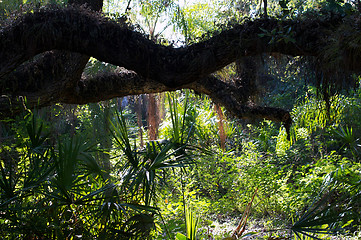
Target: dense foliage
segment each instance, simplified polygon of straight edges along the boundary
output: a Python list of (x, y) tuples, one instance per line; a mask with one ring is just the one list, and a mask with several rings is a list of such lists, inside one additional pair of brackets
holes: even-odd
[[(222, 149), (219, 134), (219, 117), (208, 99), (201, 100), (189, 93), (181, 93), (167, 96), (168, 112), (159, 130), (161, 141), (147, 141), (144, 145), (140, 145), (137, 122), (130, 109), (118, 112), (116, 101), (97, 107), (72, 107), (67, 111), (59, 112), (59, 107), (48, 109), (52, 114), (29, 112), (18, 119), (16, 124), (9, 123), (2, 131), (3, 136), (1, 150), (1, 234), (10, 239), (18, 237), (44, 239), (63, 239), (67, 237), (78, 239), (139, 238), (174, 238), (175, 234), (184, 230), (184, 212), (191, 211), (198, 217), (198, 239), (229, 237), (234, 229), (220, 231), (218, 224), (236, 219), (244, 212), (254, 193), (258, 188), (251, 210), (252, 219), (271, 219), (266, 223), (260, 223), (264, 232), (282, 228), (278, 233), (287, 236), (290, 232), (311, 234), (315, 232), (326, 233), (351, 234), (358, 230), (360, 223), (360, 137), (359, 109), (361, 102), (360, 88), (345, 95), (339, 94), (331, 99), (331, 110), (327, 112), (323, 101), (317, 99), (310, 88), (293, 109), (294, 125), (290, 142), (281, 126), (268, 121), (252, 125), (236, 120), (229, 120), (225, 123), (226, 140), (225, 149)], [(98, 131), (104, 132), (104, 128), (109, 128), (108, 134), (99, 135)], [(271, 232), (267, 236), (278, 236)], [(111, 145), (105, 144), (108, 138)]]

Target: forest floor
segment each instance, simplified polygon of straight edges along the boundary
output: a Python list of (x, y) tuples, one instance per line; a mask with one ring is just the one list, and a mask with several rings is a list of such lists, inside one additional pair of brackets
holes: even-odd
[[(283, 223), (282, 219), (279, 219), (279, 221), (275, 221), (271, 218), (257, 219), (249, 218), (242, 239), (253, 240), (257, 239), (274, 240), (286, 240), (300, 239), (295, 237), (287, 227)], [(207, 236), (206, 240), (220, 240), (224, 238), (232, 236), (233, 233), (239, 224), (240, 218), (220, 218), (216, 216), (211, 225), (206, 227), (203, 227), (199, 230), (204, 233), (203, 236)], [(343, 235), (333, 236), (326, 235), (322, 236), (319, 236), (319, 239), (340, 240), (361, 240), (361, 230), (355, 233), (347, 236)], [(310, 238), (303, 238), (306, 239), (312, 239)], [(277, 223), (275, 226), (275, 222)]]

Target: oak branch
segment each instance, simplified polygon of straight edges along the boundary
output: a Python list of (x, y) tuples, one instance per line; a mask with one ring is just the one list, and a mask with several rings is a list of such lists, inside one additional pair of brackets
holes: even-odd
[[(293, 56), (313, 56), (320, 62), (326, 62), (325, 67), (330, 71), (336, 67), (344, 72), (351, 73), (358, 72), (361, 64), (360, 51), (361, 28), (359, 15), (345, 17), (329, 16), (316, 16), (291, 20), (263, 19), (250, 20), (219, 33), (208, 39), (192, 45), (178, 48), (157, 44), (149, 40), (143, 35), (128, 27), (110, 20), (98, 13), (83, 7), (70, 6), (66, 8), (47, 7), (27, 14), (2, 24), (0, 35), (0, 118), (5, 118), (19, 112), (21, 108), (21, 99), (25, 97), (30, 106), (46, 106), (56, 103), (82, 104), (135, 94), (152, 93), (182, 89), (192, 89), (197, 92), (209, 95), (215, 101), (225, 106), (228, 111), (239, 118), (263, 118), (284, 123), (287, 128), (291, 125), (291, 118), (289, 112), (282, 109), (247, 105), (248, 88), (218, 78), (212, 74), (231, 63), (241, 59), (264, 54), (281, 54)], [(110, 73), (100, 73), (94, 77), (84, 77), (83, 72), (90, 55), (101, 61), (116, 65), (127, 70)], [(277, 33), (290, 28), (292, 41), (287, 41), (284, 35), (272, 35), (274, 28)], [(331, 47), (336, 48), (337, 56), (336, 60), (326, 51)], [(277, 40), (270, 43), (271, 37)]]

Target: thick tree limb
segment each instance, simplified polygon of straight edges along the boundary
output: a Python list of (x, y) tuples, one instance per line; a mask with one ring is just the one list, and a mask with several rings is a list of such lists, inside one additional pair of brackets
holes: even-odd
[[(228, 30), (224, 31), (218, 35), (206, 41), (183, 48), (175, 48), (158, 45), (147, 39), (140, 34), (97, 15), (93, 14), (88, 11), (75, 8), (65, 8), (67, 9), (43, 10), (26, 16), (1, 30), (0, 38), (0, 76), (7, 74), (25, 61), (42, 52), (54, 49), (76, 52), (95, 57), (100, 60), (133, 70), (145, 78), (150, 78), (163, 83), (168, 86), (175, 86), (188, 83), (207, 76), (243, 56), (259, 54), (265, 52), (276, 52), (292, 55), (306, 55), (317, 56), (326, 36), (326, 30), (332, 29), (338, 20), (328, 21), (317, 20), (300, 22), (296, 21), (281, 21), (270, 19), (251, 21)], [(259, 37), (264, 31), (259, 28), (271, 31), (276, 28), (285, 29), (294, 28), (294, 42), (277, 41), (273, 44), (269, 44), (270, 37)]]
[[(117, 73), (110, 73), (100, 74), (95, 77), (84, 79), (78, 82), (78, 86), (74, 88), (73, 86), (68, 87), (64, 86), (60, 94), (55, 91), (50, 90), (55, 88), (52, 86), (48, 89), (42, 89), (39, 93), (42, 97), (34, 95), (28, 94), (26, 102), (32, 105), (38, 104), (39, 107), (47, 106), (58, 102), (72, 104), (83, 104), (93, 102), (97, 102), (114, 98), (147, 93), (156, 93), (168, 91), (173, 91), (181, 89), (191, 89), (198, 93), (209, 95), (213, 100), (222, 105), (233, 115), (239, 118), (260, 119), (268, 119), (273, 121), (282, 122), (287, 126), (290, 126), (291, 122), (290, 114), (285, 110), (277, 108), (251, 106), (245, 105), (244, 101), (245, 89), (240, 88), (225, 82), (213, 76), (198, 80), (192, 83), (172, 88), (153, 80), (143, 78), (131, 71), (124, 70)], [(21, 105), (24, 103), (16, 101), (16, 99), (0, 98), (0, 109), (3, 114), (7, 110), (1, 108), (11, 100), (13, 105)], [(19, 95), (26, 95), (26, 93), (19, 92)]]
[(191, 89), (198, 93), (209, 95), (213, 100), (222, 105), (233, 115), (239, 118), (258, 119), (266, 119), (278, 122), (283, 122), (288, 130), (292, 121), (289, 112), (285, 110), (277, 108), (253, 106), (245, 105), (244, 100), (245, 90), (234, 85), (223, 81), (214, 76), (210, 76), (204, 79), (201, 79), (192, 83), (172, 88), (151, 79), (143, 79), (133, 72), (129, 71), (123, 71), (119, 73), (101, 75), (91, 79), (83, 80), (79, 86), (64, 102), (74, 104), (82, 104), (90, 102), (96, 102), (103, 100), (130, 95), (138, 95), (144, 93), (155, 93), (169, 91), (173, 91), (181, 89)]
[[(89, 59), (89, 56), (84, 55), (67, 51), (55, 51), (47, 52), (38, 56), (30, 62), (23, 64), (14, 71), (0, 80), (1, 83), (0, 88), (2, 94), (7, 93), (11, 93), (11, 95), (0, 95), (0, 105), (4, 104), (10, 106), (18, 101), (14, 96), (17, 92), (21, 91), (20, 98), (24, 100), (23, 96), (28, 96), (29, 100), (28, 104), (32, 106), (39, 105), (40, 97), (42, 102), (52, 102), (62, 94), (62, 89), (68, 89), (76, 86), (77, 79), (80, 79), (82, 73)], [(95, 11), (101, 11), (103, 4), (103, 0), (69, 0), (68, 4), (73, 4), (79, 6), (85, 6)], [(13, 106), (15, 109), (5, 109), (1, 112), (0, 117), (9, 115), (14, 111), (18, 111), (19, 107)]]
[(213, 100), (222, 105), (233, 115), (239, 118), (260, 119), (264, 119), (291, 124), (291, 118), (289, 112), (285, 110), (277, 108), (253, 106), (245, 105), (244, 100), (245, 90), (234, 85), (223, 81), (214, 76), (210, 76), (204, 79), (201, 79), (192, 83), (172, 88), (151, 79), (143, 79), (133, 71), (123, 71), (119, 73), (110, 73), (97, 76), (97, 77), (81, 81), (79, 87), (72, 92), (67, 98), (63, 100), (64, 103), (81, 104), (92, 102), (97, 102), (118, 97), (123, 97), (129, 95), (137, 95), (145, 93), (156, 93), (168, 91), (173, 91), (181, 89), (191, 89), (198, 93), (209, 95)]
[[(249, 96), (247, 88), (239, 88), (208, 75), (243, 57), (274, 52), (296, 56), (315, 56), (321, 59), (327, 59), (327, 54), (324, 54), (326, 44), (340, 45), (350, 38), (342, 28), (345, 20), (339, 17), (286, 21), (267, 19), (251, 21), (222, 32), (206, 41), (180, 48), (176, 48), (157, 45), (140, 34), (83, 8), (70, 7), (65, 9), (47, 9), (26, 15), (9, 24), (0, 31), (0, 102), (1, 118), (12, 113), (11, 105), (16, 105), (18, 96), (26, 96), (29, 105), (44, 106), (58, 102), (83, 104), (132, 94), (151, 93), (187, 88), (209, 95), (235, 115), (241, 118), (264, 118), (283, 122), (289, 126), (291, 119), (288, 112), (281, 109), (244, 106), (245, 96)], [(137, 73), (128, 71), (116, 74), (101, 74), (94, 78), (79, 80), (87, 59), (86, 55), (93, 56), (103, 61), (133, 70)], [(355, 70), (360, 68), (360, 45), (350, 44), (343, 49), (342, 57), (353, 60), (350, 65), (346, 60), (343, 66)], [(360, 25), (359, 16), (352, 23), (356, 30), (350, 34), (357, 40), (361, 35), (357, 29)], [(291, 28), (293, 33), (288, 36), (278, 33)], [(348, 36), (335, 38), (334, 32), (339, 30), (338, 36)], [(37, 57), (35, 56), (46, 51), (52, 51)], [(277, 34), (272, 36), (273, 29), (277, 29)], [(26, 62), (34, 57), (33, 62)], [(355, 49), (359, 51), (349, 51)], [(66, 51), (81, 53), (71, 53)]]

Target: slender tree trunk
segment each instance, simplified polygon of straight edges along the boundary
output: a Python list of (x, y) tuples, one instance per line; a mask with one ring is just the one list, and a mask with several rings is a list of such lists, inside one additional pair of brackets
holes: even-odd
[(219, 129), (220, 145), (223, 151), (225, 150), (226, 133), (225, 132), (224, 128), (224, 124), (223, 122), (225, 121), (223, 113), (221, 107), (215, 103), (214, 108), (217, 114), (219, 122)]
[(159, 118), (159, 113), (157, 105), (156, 98), (155, 94), (149, 94), (148, 97), (148, 130), (149, 140), (156, 140), (158, 136)]
[(109, 150), (112, 146), (111, 142), (110, 122), (110, 114), (111, 116), (110, 109), (110, 105), (108, 100), (104, 105), (104, 112), (103, 131), (104, 131), (102, 135), (102, 143), (103, 149), (107, 150), (107, 152), (103, 152), (102, 155), (102, 164), (103, 168), (106, 172), (109, 178), (109, 174), (111, 170), (110, 154), (108, 152)]
[(143, 148), (144, 144), (143, 135), (143, 130), (142, 115), (141, 100), (141, 96), (137, 96), (139, 97), (136, 97), (136, 110), (137, 122), (139, 130), (140, 147)]
[(76, 111), (77, 106), (72, 106), (74, 105), (70, 106), (70, 111), (69, 115), (71, 127), (71, 136), (74, 136), (75, 134), (75, 130), (77, 122), (77, 118)]

